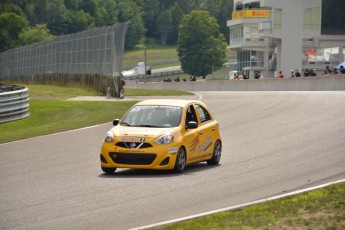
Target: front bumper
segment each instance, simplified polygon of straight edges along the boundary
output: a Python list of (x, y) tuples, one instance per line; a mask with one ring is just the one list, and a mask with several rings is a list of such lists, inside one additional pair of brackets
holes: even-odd
[(164, 145), (151, 144), (151, 147), (139, 148), (128, 148), (129, 145), (125, 145), (113, 143), (109, 143), (103, 142), (101, 151), (100, 155), (101, 163), (102, 167), (111, 168), (126, 168), (149, 169), (164, 170), (173, 169), (175, 165), (176, 157), (178, 150), (178, 148), (175, 143)]

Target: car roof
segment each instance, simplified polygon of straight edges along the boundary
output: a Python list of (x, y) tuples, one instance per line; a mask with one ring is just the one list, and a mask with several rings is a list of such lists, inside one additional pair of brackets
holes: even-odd
[(145, 100), (138, 103), (135, 105), (164, 105), (177, 106), (186, 107), (188, 104), (193, 103), (198, 103), (204, 105), (203, 103), (197, 100), (191, 100), (173, 99), (148, 99), (150, 100)]

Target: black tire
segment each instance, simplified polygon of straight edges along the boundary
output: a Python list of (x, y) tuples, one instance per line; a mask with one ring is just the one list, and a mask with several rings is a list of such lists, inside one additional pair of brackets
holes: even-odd
[(186, 156), (185, 149), (182, 147), (180, 147), (176, 156), (176, 159), (174, 169), (173, 169), (175, 173), (180, 173), (184, 171), (186, 164)]
[(219, 164), (219, 160), (220, 162), (222, 148), (220, 140), (217, 140), (214, 146), (214, 149), (213, 154), (211, 159), (207, 161), (207, 164), (211, 165), (215, 165)]
[(109, 168), (103, 167), (101, 166), (103, 172), (107, 174), (114, 174), (114, 173), (116, 170), (116, 168)]

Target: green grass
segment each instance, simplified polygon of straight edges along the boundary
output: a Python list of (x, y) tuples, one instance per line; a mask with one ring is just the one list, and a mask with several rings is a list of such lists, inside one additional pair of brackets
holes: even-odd
[[(17, 84), (28, 87), (30, 100), (30, 117), (16, 121), (0, 124), (1, 130), (0, 143), (8, 142), (48, 134), (89, 126), (107, 122), (111, 122), (115, 118), (121, 118), (126, 111), (138, 101), (68, 101), (64, 100), (78, 96), (101, 96), (99, 92), (86, 88), (68, 87), (49, 85), (29, 85)], [(178, 91), (148, 90), (126, 89), (126, 95), (136, 96), (169, 95), (191, 95), (191, 93)]]
[(1, 128), (1, 132), (0, 143), (3, 143), (37, 136), (54, 133), (79, 128), (98, 124), (107, 122), (111, 122), (115, 118), (120, 118), (136, 101), (111, 102), (103, 101), (92, 102), (86, 101), (68, 101), (46, 100), (30, 100), (30, 117), (16, 121), (0, 124)]
[[(146, 61), (148, 65), (151, 65), (152, 69), (165, 68), (165, 67), (176, 66), (180, 65), (178, 54), (176, 46), (168, 45), (161, 45), (156, 43), (152, 44), (146, 45)], [(123, 64), (124, 68), (131, 66), (136, 66), (139, 61), (144, 62), (145, 58), (145, 52), (144, 45), (142, 44), (137, 46), (134, 50), (125, 51), (124, 55)], [(227, 57), (232, 57), (236, 56), (236, 52), (232, 51), (226, 50)], [(169, 62), (165, 64), (161, 62)], [(237, 61), (235, 60), (227, 60), (230, 61)]]
[[(165, 46), (156, 43), (151, 45), (147, 45), (146, 53), (146, 57), (148, 65), (150, 65), (152, 69), (156, 69), (174, 66), (179, 66), (180, 64), (176, 48), (178, 47), (169, 45)], [(128, 69), (125, 67), (136, 66), (140, 61), (144, 61), (145, 57), (145, 52), (144, 45), (142, 44), (137, 46), (135, 50), (126, 51), (124, 54), (124, 64), (123, 62), (124, 69)], [(215, 69), (213, 73), (206, 76), (206, 80), (222, 80), (227, 79), (229, 74), (229, 70), (228, 66), (223, 68)], [(228, 58), (232, 58), (236, 56), (236, 52), (226, 50)], [(179, 74), (180, 78), (184, 77), (188, 80), (190, 76), (187, 74)], [(160, 81), (167, 77), (164, 77), (156, 78), (152, 81)], [(169, 76), (170, 79), (175, 79), (177, 76)], [(236, 59), (231, 59), (230, 61), (236, 61)]]
[[(166, 65), (156, 66), (155, 64), (155, 68), (160, 68), (179, 65), (178, 61), (177, 63), (178, 58), (176, 48), (176, 46), (172, 46), (152, 45), (147, 45), (146, 54), (146, 61), (149, 65), (155, 63), (164, 61), (168, 61), (177, 62), (171, 65)], [(135, 49), (136, 50), (127, 51), (124, 53), (124, 57), (123, 64), (124, 67), (129, 66), (137, 65), (137, 63), (141, 61), (144, 62), (145, 58), (145, 51), (144, 46), (140, 46)]]
[[(102, 96), (101, 92), (93, 91), (95, 90), (79, 87), (70, 87), (51, 85), (36, 85), (32, 84), (28, 85), (26, 84), (16, 83), (19, 85), (27, 87), (29, 91), (30, 100), (62, 100), (79, 96)], [(137, 89), (125, 88), (125, 95), (128, 96), (172, 96), (177, 95), (175, 96), (188, 95), (195, 95), (192, 93), (183, 91), (173, 90), (163, 90), (141, 89)]]
[(48, 85), (36, 85), (32, 84), (28, 85), (22, 84), (19, 83), (18, 85), (24, 86), (28, 88), (29, 90), (29, 95), (31, 100), (62, 100), (82, 95), (85, 96), (100, 96), (103, 95), (99, 92), (90, 89), (78, 87), (68, 87), (64, 86)]
[(335, 229), (345, 229), (345, 183), (340, 183), (323, 188), (298, 195), (279, 199), (247, 207), (239, 210), (224, 212), (164, 226), (153, 228), (163, 230), (192, 230), (197, 229), (201, 230), (220, 229), (232, 229), (236, 230), (249, 229)]

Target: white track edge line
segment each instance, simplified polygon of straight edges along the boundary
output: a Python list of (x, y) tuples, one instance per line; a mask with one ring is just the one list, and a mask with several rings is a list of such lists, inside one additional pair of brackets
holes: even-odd
[(284, 194), (271, 197), (241, 204), (224, 208), (211, 211), (193, 215), (175, 219), (158, 223), (144, 226), (130, 229), (128, 230), (138, 230), (156, 227), (159, 226), (174, 223), (191, 219), (204, 216), (221, 212), (225, 211), (229, 211), (249, 206), (269, 201), (294, 195), (314, 190), (329, 186), (330, 185), (336, 184), (340, 183), (345, 182), (345, 179), (344, 179), (324, 184), (308, 188), (299, 190)]

